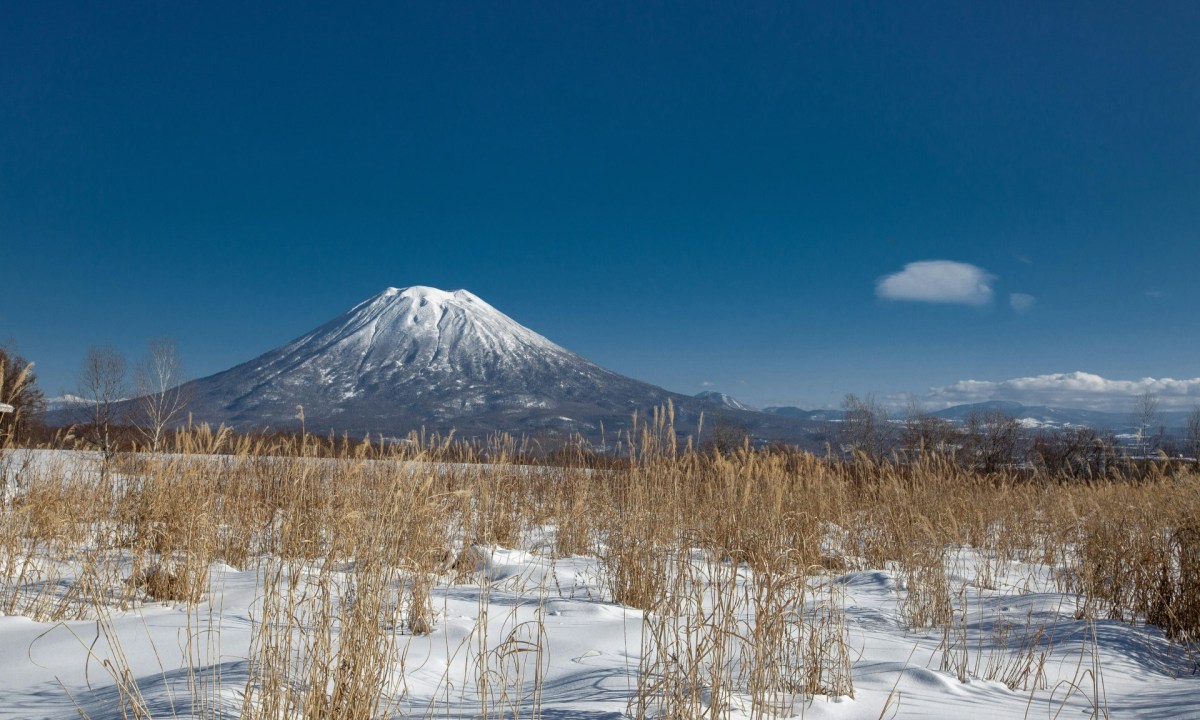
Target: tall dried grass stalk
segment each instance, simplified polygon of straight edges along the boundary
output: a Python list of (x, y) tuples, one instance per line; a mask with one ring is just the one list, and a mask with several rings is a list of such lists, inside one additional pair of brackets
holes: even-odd
[[(556, 456), (578, 464), (531, 467), (521, 443), (500, 436), (480, 445), (414, 435), (407, 443), (237, 436), (201, 426), (179, 431), (167, 440), (166, 452), (114, 456), (101, 474), (86, 455), (1, 456), (6, 482), (0, 509), (0, 611), (51, 620), (127, 611), (147, 602), (174, 602), (193, 608), (210, 599), (213, 563), (259, 571), (259, 597), (243, 714), (247, 717), (377, 717), (402, 704), (405, 637), (436, 631), (435, 596), (450, 583), (474, 582), (482, 598), (492, 591), (470, 562), (452, 562), (472, 548), (519, 547), (538, 538), (549, 557), (596, 554), (605, 598), (646, 612), (642, 678), (632, 710), (638, 716), (716, 717), (744, 698), (758, 718), (785, 716), (800, 697), (854, 693), (839, 572), (871, 567), (899, 578), (903, 623), (943, 632), (945, 668), (961, 677), (988, 676), (1021, 687), (1038, 685), (1047, 630), (1037, 622), (993, 628), (994, 653), (983, 653), (967, 639), (968, 599), (1001, 589), (1013, 560), (1050, 565), (1061, 590), (1080, 595), (1079, 617), (1156, 623), (1176, 642), (1195, 645), (1200, 629), (1200, 477), (1160, 474), (1135, 483), (1042, 478), (1004, 471), (981, 476), (933, 453), (901, 465), (866, 457), (843, 463), (795, 451), (736, 449), (727, 453), (699, 451), (676, 434), (670, 407), (641, 420), (619, 442), (626, 455), (597, 465), (581, 452)], [(545, 624), (516, 622), (490, 636), (484, 606), (473, 642), (479, 709), (493, 715), (538, 707), (545, 663)], [(952, 587), (947, 573), (952, 554), (968, 548), (980, 559), (962, 587)], [(528, 591), (542, 600), (554, 590), (542, 586)], [(197, 695), (215, 696), (206, 679)]]

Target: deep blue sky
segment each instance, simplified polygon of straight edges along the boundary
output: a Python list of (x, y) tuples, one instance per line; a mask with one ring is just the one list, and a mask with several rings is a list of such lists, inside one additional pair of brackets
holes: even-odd
[[(845, 392), (918, 393), (968, 378), (993, 380), (1082, 370), (1112, 379), (1200, 377), (1200, 3), (631, 3), (100, 3), (10, 2), (0, 1), (0, 276), (0, 334), (36, 363), (48, 394), (71, 389), (87, 346), (108, 341), (136, 357), (148, 336), (173, 336), (193, 376), (215, 373), (291, 339), (388, 286), (465, 287), (549, 338), (619, 372), (690, 394), (711, 386), (756, 404), (836, 405)], [(990, 275), (991, 301), (930, 303), (880, 296), (879, 279), (927, 259), (970, 264)], [(1022, 314), (1009, 306), (1012, 292), (1033, 295), (1037, 304)]]

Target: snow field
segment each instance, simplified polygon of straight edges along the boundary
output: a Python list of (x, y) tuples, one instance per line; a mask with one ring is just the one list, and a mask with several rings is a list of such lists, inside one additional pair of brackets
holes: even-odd
[(886, 468), (832, 469), (814, 459), (642, 457), (626, 471), (604, 473), (424, 465), (411, 459), (149, 458), (101, 469), (92, 455), (46, 453), (6, 458), (0, 545), (0, 717), (530, 717), (561, 718), (1200, 717), (1200, 683), (1188, 613), (1194, 600), (1183, 523), (1195, 509), (1196, 478), (1169, 478), (1152, 487), (1029, 486), (992, 479), (978, 483), (937, 466), (903, 477)]

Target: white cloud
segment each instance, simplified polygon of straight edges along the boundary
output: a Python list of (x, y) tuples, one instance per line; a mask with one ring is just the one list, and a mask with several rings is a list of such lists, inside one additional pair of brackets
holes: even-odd
[(1020, 314), (1024, 314), (1030, 312), (1035, 306), (1037, 302), (1037, 298), (1032, 295), (1024, 293), (1012, 293), (1009, 298), (1010, 304), (1014, 311)]
[(925, 399), (932, 405), (946, 406), (991, 400), (1011, 400), (1027, 404), (1040, 404), (1115, 412), (1130, 411), (1134, 397), (1150, 392), (1158, 397), (1162, 410), (1186, 410), (1200, 402), (1200, 379), (1145, 378), (1138, 380), (1116, 380), (1085, 372), (1049, 374), (998, 381), (963, 380), (952, 385), (931, 389)]
[(885, 300), (962, 304), (981, 306), (990, 302), (993, 294), (991, 285), (994, 277), (981, 268), (968, 264), (945, 260), (931, 260), (908, 263), (900, 272), (880, 278), (876, 286), (876, 295)]
[(706, 380), (701, 382), (700, 381), (700, 386), (706, 388), (713, 387), (715, 383), (711, 381)]

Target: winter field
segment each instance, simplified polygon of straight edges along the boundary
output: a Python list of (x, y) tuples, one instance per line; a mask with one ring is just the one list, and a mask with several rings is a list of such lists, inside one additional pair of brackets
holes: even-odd
[(68, 451), (12, 450), (3, 458), (0, 515), (0, 718), (544, 718), (562, 720), (613, 718), (1200, 718), (1200, 475), (1160, 476), (1141, 482), (1069, 482), (1002, 474), (983, 477), (933, 457), (916, 465), (832, 464), (807, 454), (748, 451), (717, 458), (680, 448), (665, 422), (642, 430), (629, 459), (604, 469), (586, 469), (584, 456), (535, 471), (510, 463), (503, 441), (488, 450), (488, 464), (446, 463), (447, 447), (357, 448), (334, 458), (314, 458), (315, 447), (235, 447), (219, 434), (179, 436), (175, 454), (102, 457)]

